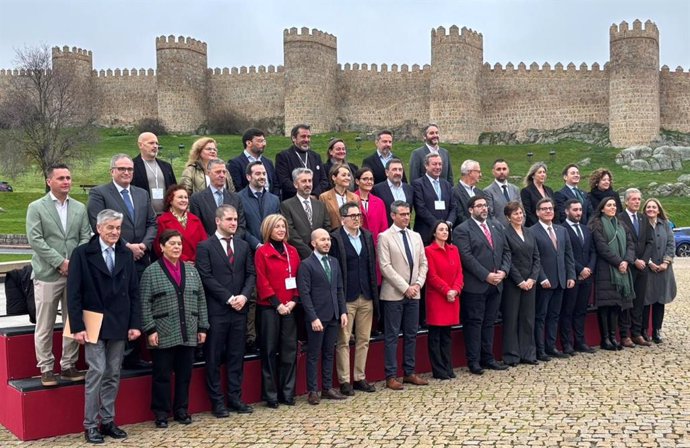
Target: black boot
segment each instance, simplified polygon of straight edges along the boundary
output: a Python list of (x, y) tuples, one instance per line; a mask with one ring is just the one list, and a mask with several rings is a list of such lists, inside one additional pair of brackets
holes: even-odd
[(661, 333), (660, 329), (654, 329), (652, 335), (652, 341), (657, 344), (659, 344), (663, 343), (663, 338), (661, 337)]
[(598, 309), (597, 315), (598, 319), (600, 333), (601, 337), (601, 341), (600, 348), (606, 350), (615, 350), (615, 346), (612, 345), (609, 336), (609, 328), (607, 315), (608, 313), (607, 308), (603, 307)]
[(617, 341), (616, 336), (618, 329), (618, 325), (619, 311), (617, 307), (609, 307), (609, 328), (610, 340), (612, 344), (615, 348), (615, 350), (622, 350), (623, 348), (621, 344)]

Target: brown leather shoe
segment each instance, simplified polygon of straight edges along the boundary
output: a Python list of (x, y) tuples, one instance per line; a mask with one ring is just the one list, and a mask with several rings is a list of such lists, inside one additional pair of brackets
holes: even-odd
[(632, 340), (636, 345), (645, 346), (647, 347), (652, 345), (651, 343), (646, 340), (643, 336), (639, 335), (632, 338)]
[(343, 400), (348, 398), (344, 395), (338, 390), (334, 388), (329, 388), (331, 389), (326, 389), (322, 390), (321, 397), (322, 399)]
[(622, 337), (621, 344), (622, 346), (628, 348), (634, 348), (635, 346), (631, 338), (627, 337), (623, 338)]
[(415, 374), (414, 374), (403, 377), (403, 383), (407, 383), (416, 385), (420, 386), (429, 385), (428, 381), (422, 378)]
[(320, 399), (318, 393), (313, 391), (308, 393), (308, 403), (311, 405), (317, 405), (320, 403)]
[(404, 388), (403, 384), (398, 381), (395, 377), (391, 377), (386, 380), (386, 387), (393, 390), (403, 390)]

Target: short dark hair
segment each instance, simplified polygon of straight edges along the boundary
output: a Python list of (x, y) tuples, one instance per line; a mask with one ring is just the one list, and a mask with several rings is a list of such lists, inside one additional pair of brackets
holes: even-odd
[(565, 166), (562, 172), (562, 176), (565, 176), (571, 167), (572, 168), (577, 168), (579, 172), (579, 166), (576, 164), (572, 163)]
[(346, 217), (349, 209), (354, 207), (355, 208), (359, 209), (359, 205), (355, 202), (354, 201), (350, 201), (345, 203), (339, 208), (339, 213), (341, 217)]
[(548, 202), (549, 203), (553, 206), (551, 207), (555, 207), (555, 204), (552, 198), (548, 197), (544, 197), (538, 201), (535, 206), (535, 211), (538, 211), (541, 205)]
[(391, 203), (390, 208), (390, 212), (398, 214), (397, 213), (398, 208), (402, 207), (404, 208), (411, 209), (410, 204), (405, 201), (400, 200), (396, 200)]
[(448, 236), (445, 242), (448, 243), (451, 241), (451, 230), (450, 226), (446, 221), (442, 220), (438, 220), (433, 225), (431, 234), (433, 237), (435, 233), (440, 225), (446, 225), (448, 228)]
[(262, 165), (263, 167), (263, 163), (261, 161), (255, 160), (255, 161), (248, 163), (247, 167), (246, 165), (245, 174), (247, 175), (251, 175), (253, 166)]
[(524, 208), (521, 202), (517, 201), (509, 201), (504, 207), (504, 211), (503, 209), (504, 216), (509, 217), (513, 213), (519, 209), (522, 209), (524, 214)]
[(166, 244), (170, 239), (177, 236), (183, 239), (181, 234), (178, 230), (174, 229), (165, 229), (161, 234), (159, 238), (159, 244), (162, 246)]
[(265, 136), (265, 134), (262, 130), (255, 128), (249, 128), (243, 133), (242, 140), (245, 149), (247, 146), (247, 141), (251, 141), (254, 137), (261, 137)]
[(185, 190), (187, 193), (186, 187), (180, 184), (171, 184), (166, 191), (164, 199), (164, 205), (163, 209), (167, 211), (170, 209), (171, 203), (174, 197), (176, 192), (180, 190)]
[(70, 169), (68, 165), (64, 163), (55, 163), (53, 164), (52, 164), (46, 169), (45, 174), (46, 179), (52, 177), (53, 171), (56, 169), (65, 169), (69, 170)]
[(296, 124), (291, 130), (291, 138), (295, 138), (298, 134), (300, 129), (310, 130), (310, 126), (307, 124)]
[(468, 204), (468, 209), (473, 208), (474, 208), (475, 203), (479, 200), (483, 200), (482, 199), (486, 201), (488, 206), (488, 201), (486, 197), (484, 195), (480, 194), (476, 194), (475, 196), (469, 199)]
[(564, 204), (564, 210), (568, 210), (574, 204), (578, 204), (582, 205), (582, 203), (579, 199), (575, 198), (569, 198)]
[(385, 130), (378, 131), (376, 138), (378, 140), (381, 136), (382, 135), (391, 135), (389, 136), (393, 137), (393, 135), (392, 131), (383, 129)]
[(362, 177), (361, 176), (368, 172), (370, 172), (373, 174), (373, 169), (367, 166), (363, 166), (357, 170), (354, 176), (356, 180), (358, 180)]
[(506, 160), (502, 158), (497, 158), (492, 164), (492, 168), (495, 168), (496, 164), (500, 163), (504, 163), (508, 164)]
[(389, 160), (388, 160), (386, 164), (385, 169), (388, 170), (391, 164), (398, 163), (402, 165), (404, 170), (404, 165), (401, 159), (397, 158), (393, 158)]

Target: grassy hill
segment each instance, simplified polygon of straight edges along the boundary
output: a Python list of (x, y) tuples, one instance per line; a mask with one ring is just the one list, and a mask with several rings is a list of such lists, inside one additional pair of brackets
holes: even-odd
[[(459, 167), (463, 160), (470, 158), (480, 162), (483, 172), (480, 188), (492, 182), (491, 165), (496, 158), (505, 158), (511, 167), (511, 181), (521, 186), (521, 180), (531, 163), (544, 160), (549, 166), (547, 184), (556, 190), (562, 187), (561, 171), (566, 164), (578, 162), (586, 158), (591, 158), (591, 165), (581, 168), (583, 189), (588, 190), (586, 178), (593, 169), (604, 166), (614, 173), (614, 188), (620, 192), (633, 185), (644, 191), (650, 182), (665, 183), (675, 181), (680, 174), (690, 173), (690, 165), (681, 172), (675, 171), (652, 173), (643, 173), (624, 170), (615, 164), (617, 149), (601, 147), (579, 142), (562, 142), (552, 145), (512, 145), (506, 146), (444, 145), (451, 153), (455, 178), (459, 178)], [(85, 203), (88, 199), (79, 184), (100, 184), (110, 180), (109, 161), (112, 155), (121, 152), (134, 156), (138, 154), (135, 132), (116, 129), (103, 129), (99, 143), (94, 147), (92, 160), (80, 166), (73, 166), (72, 173), (74, 180), (72, 196)], [(0, 205), (6, 212), (0, 214), (0, 233), (25, 233), (25, 217), (27, 204), (44, 194), (43, 177), (35, 171), (27, 173), (15, 179), (6, 179), (0, 166), (1, 179), (10, 181), (14, 188), (15, 193), (0, 193)], [(325, 158), (327, 143), (330, 138), (336, 136), (344, 140), (348, 148), (348, 160), (360, 166), (362, 159), (375, 151), (373, 136), (362, 136), (361, 142), (355, 141), (360, 134), (354, 133), (331, 133), (312, 136), (312, 147)], [(158, 138), (163, 148), (160, 156), (165, 160), (171, 162), (178, 177), (183, 170), (189, 149), (198, 136), (182, 135), (166, 135)], [(687, 206), (688, 198), (673, 197), (660, 199), (676, 225), (690, 225), (690, 211)], [(241, 136), (213, 136), (218, 142), (219, 156), (226, 161), (242, 152)], [(266, 154), (274, 161), (276, 153), (291, 145), (289, 137), (269, 136)], [(394, 142), (393, 152), (407, 164), (411, 151), (420, 146), (420, 142)], [(528, 153), (534, 154), (530, 160)]]

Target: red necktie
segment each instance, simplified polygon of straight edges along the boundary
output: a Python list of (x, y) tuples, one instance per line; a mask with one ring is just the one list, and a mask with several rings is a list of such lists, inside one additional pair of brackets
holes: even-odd
[(234, 263), (234, 252), (232, 248), (231, 241), (232, 243), (232, 237), (227, 237), (229, 238), (224, 238), (227, 244), (227, 253), (229, 261), (231, 265)]
[(491, 248), (493, 249), (494, 246), (491, 234), (485, 222), (480, 225), (488, 241)]

